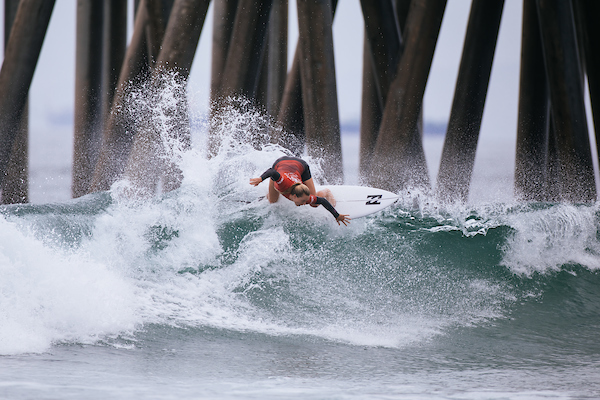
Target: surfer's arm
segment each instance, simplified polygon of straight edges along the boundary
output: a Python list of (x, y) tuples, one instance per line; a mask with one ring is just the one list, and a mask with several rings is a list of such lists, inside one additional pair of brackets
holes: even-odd
[(254, 186), (256, 186), (266, 179), (270, 178), (276, 181), (278, 181), (281, 177), (280, 173), (278, 173), (275, 169), (271, 168), (270, 168), (264, 172), (259, 178), (251, 178), (250, 180), (250, 184)]
[(279, 181), (281, 177), (280, 173), (275, 170), (276, 169), (270, 168), (264, 172), (260, 177), (263, 181), (269, 178), (270, 178), (275, 181)]
[(338, 223), (338, 225), (341, 221), (346, 226), (348, 222), (349, 224), (350, 218), (345, 214), (339, 214), (331, 204), (326, 198), (322, 197), (315, 196), (316, 200), (312, 203), (309, 205), (321, 205), (332, 214)]

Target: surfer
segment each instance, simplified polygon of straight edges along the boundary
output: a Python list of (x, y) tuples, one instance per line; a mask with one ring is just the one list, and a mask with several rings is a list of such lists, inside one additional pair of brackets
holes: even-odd
[(266, 171), (259, 177), (250, 179), (250, 184), (256, 186), (266, 179), (271, 178), (269, 182), (269, 189), (267, 197), (270, 203), (276, 203), (280, 194), (292, 201), (298, 206), (308, 204), (314, 207), (322, 205), (331, 213), (339, 224), (342, 223), (347, 226), (350, 220), (347, 214), (339, 214), (335, 209), (335, 200), (330, 190), (327, 189), (317, 192), (312, 178), (308, 164), (300, 158), (284, 156), (276, 160), (271, 168)]

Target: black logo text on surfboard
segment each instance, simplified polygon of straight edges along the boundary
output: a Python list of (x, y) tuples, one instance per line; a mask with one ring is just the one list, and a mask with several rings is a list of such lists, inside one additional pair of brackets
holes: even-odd
[(383, 197), (382, 196), (381, 194), (377, 195), (367, 195), (367, 199), (368, 199), (365, 205), (377, 205), (381, 204), (379, 200)]

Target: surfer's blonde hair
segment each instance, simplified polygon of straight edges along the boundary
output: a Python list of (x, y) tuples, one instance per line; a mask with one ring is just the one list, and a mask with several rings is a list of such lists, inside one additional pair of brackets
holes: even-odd
[(310, 195), (310, 190), (307, 185), (306, 185), (302, 183), (296, 183), (298, 184), (294, 184), (291, 188), (290, 193), (296, 196), (297, 197), (301, 197), (304, 195)]

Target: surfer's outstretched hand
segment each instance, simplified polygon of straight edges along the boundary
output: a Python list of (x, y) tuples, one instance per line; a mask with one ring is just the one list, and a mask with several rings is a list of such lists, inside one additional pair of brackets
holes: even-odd
[(258, 177), (259, 178), (251, 178), (249, 182), (251, 185), (255, 186), (259, 185), (262, 181), (262, 178)]
[(341, 221), (346, 227), (350, 222), (351, 218), (349, 218), (348, 214), (340, 214), (336, 219), (336, 220), (338, 223), (339, 226)]

